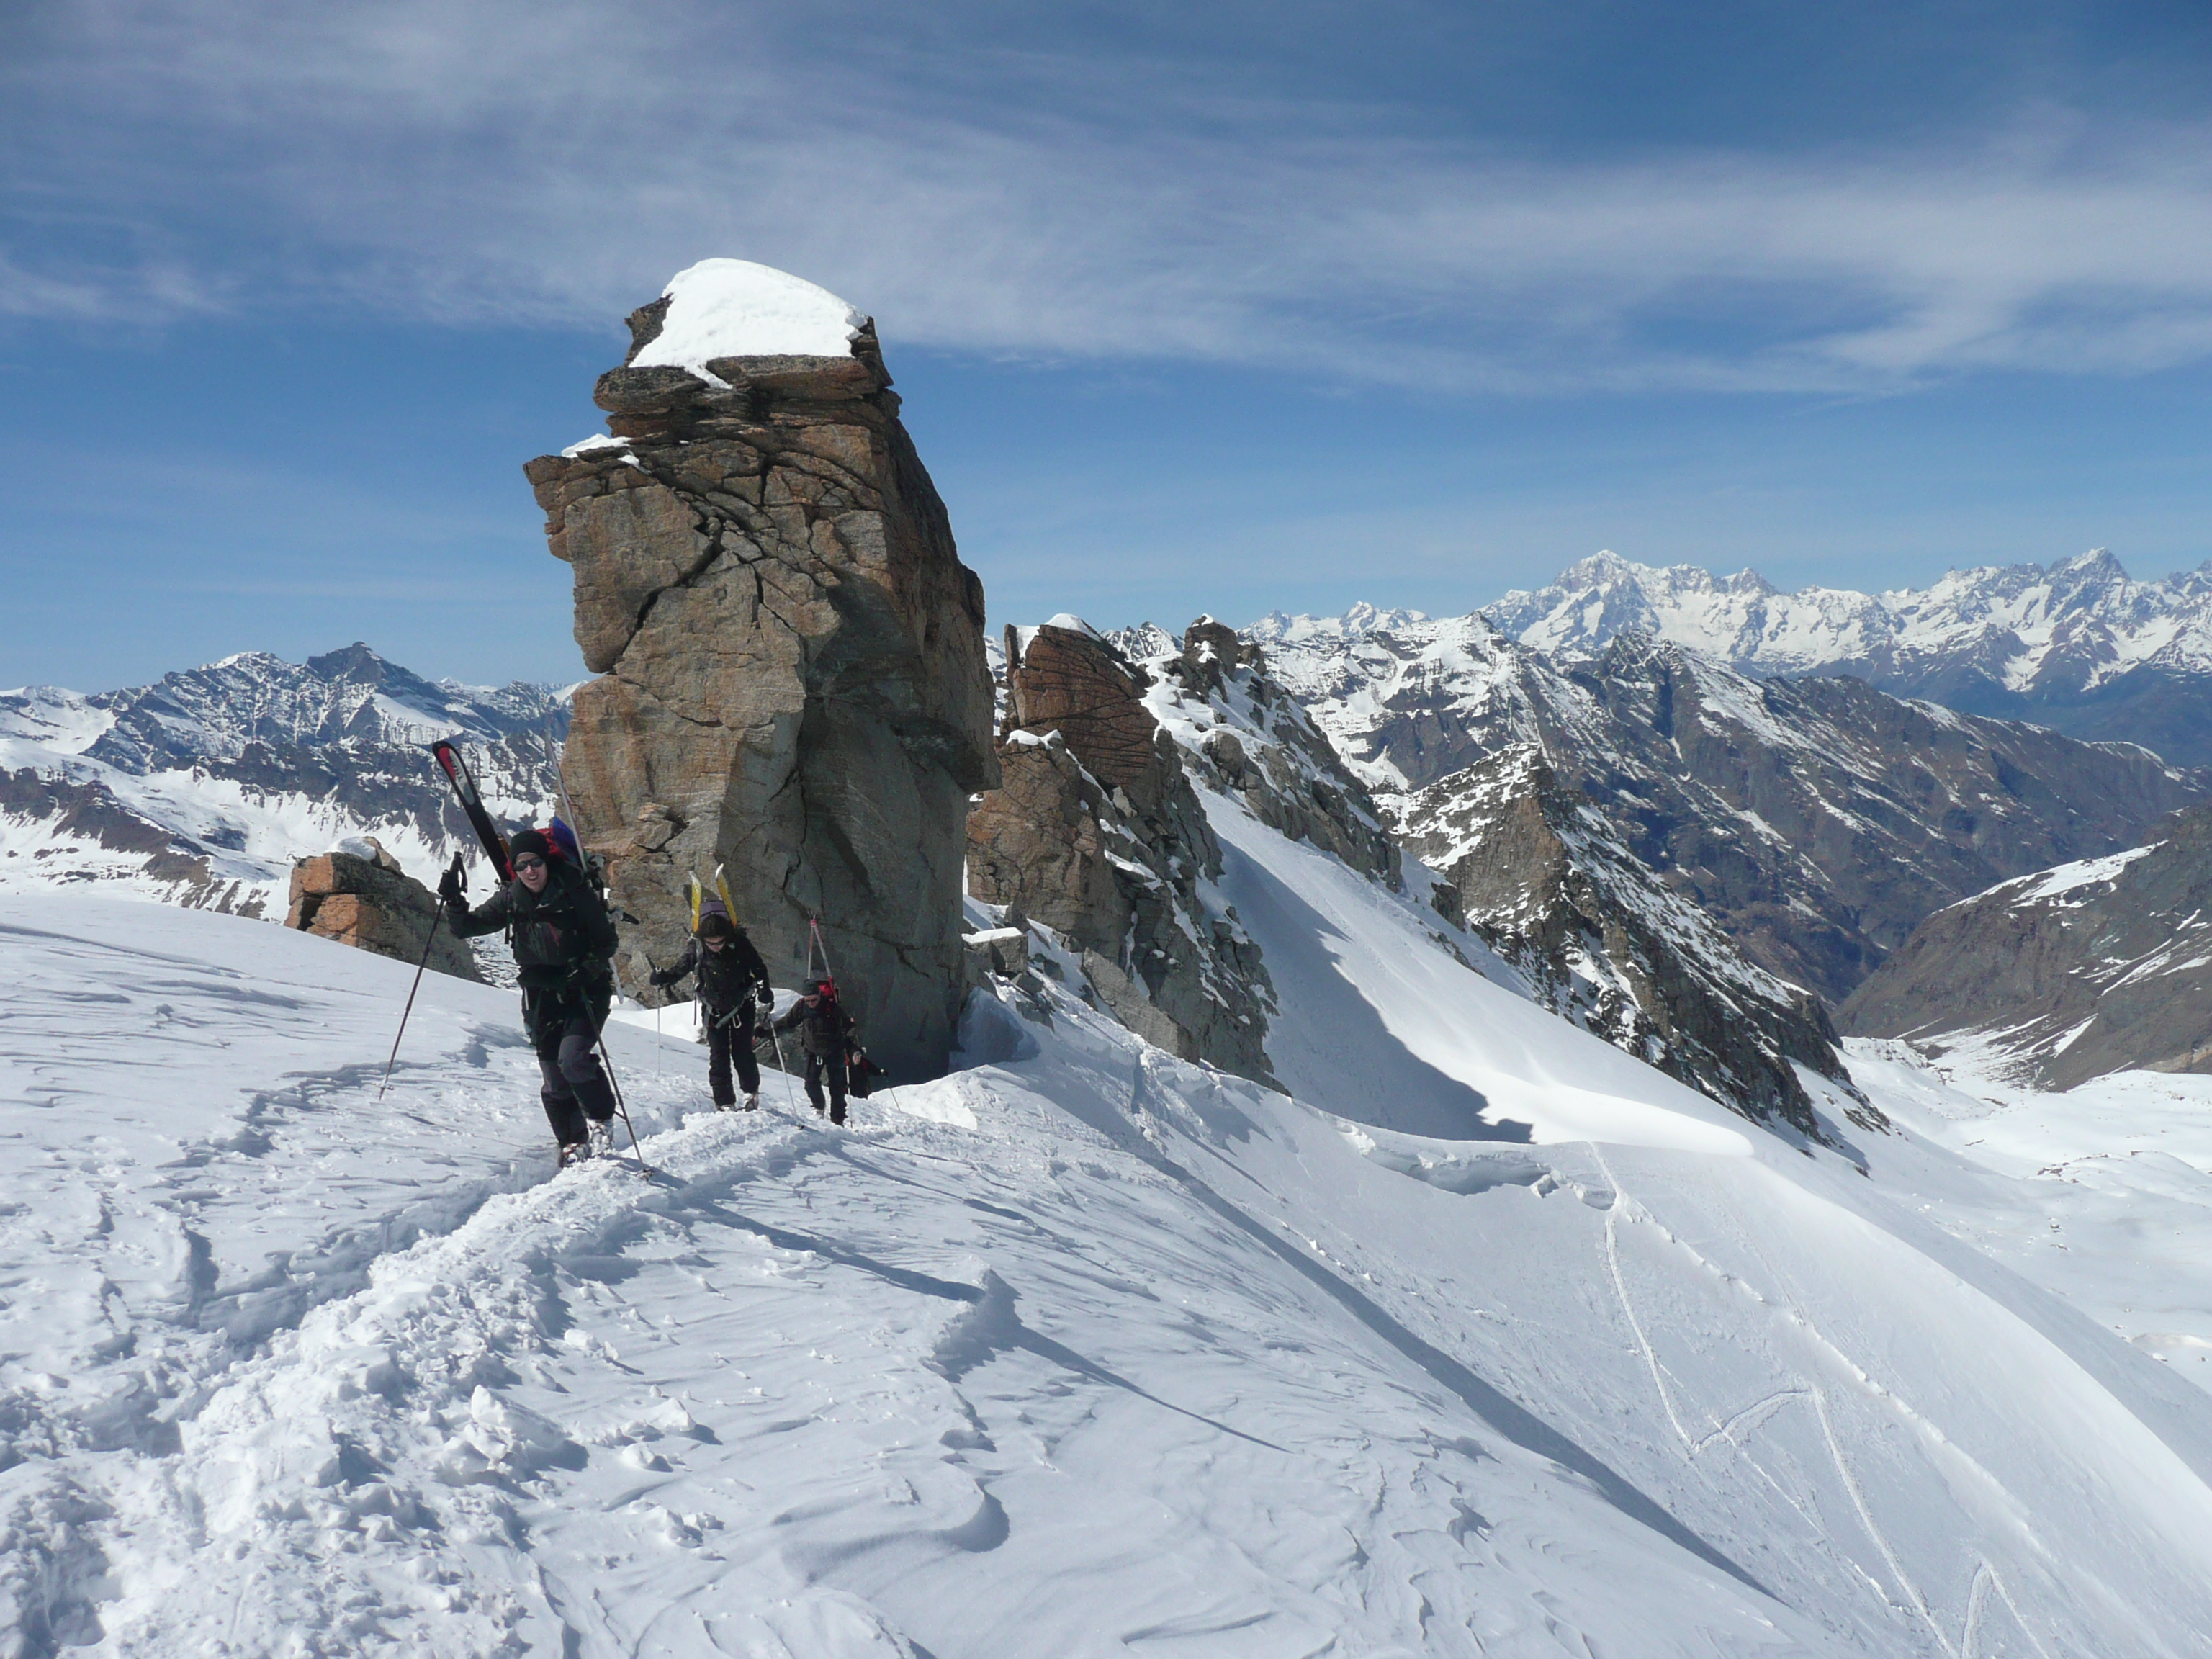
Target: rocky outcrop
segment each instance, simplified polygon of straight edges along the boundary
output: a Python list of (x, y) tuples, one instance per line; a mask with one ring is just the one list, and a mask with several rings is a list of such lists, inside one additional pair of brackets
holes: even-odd
[(1107, 641), (1070, 618), (1068, 624), (1006, 629), (1006, 726), (998, 749), (1002, 784), (978, 800), (967, 822), (969, 892), (981, 902), (1006, 907), (1056, 932), (1079, 957), (1091, 996), (1131, 1030), (1184, 1059), (1201, 1060), (1273, 1085), (1264, 1044), (1273, 997), (1258, 950), (1227, 906), (1217, 913), (1204, 898), (1201, 884), (1221, 876), (1223, 856), (1170, 738), (1146, 705), (1146, 678)]
[[(702, 368), (621, 367), (600, 377), (595, 394), (615, 437), (528, 464), (553, 553), (574, 571), (576, 638), (595, 679), (577, 690), (565, 774), (587, 845), (607, 856), (614, 904), (631, 920), (618, 966), (627, 988), (643, 993), (648, 961), (673, 956), (684, 937), (684, 879), (724, 866), (743, 920), (779, 982), (794, 982), (809, 962), (809, 921), (818, 920), (836, 974), (875, 1058), (902, 1076), (935, 1073), (946, 1063), (963, 994), (962, 857), (969, 796), (996, 785), (981, 583), (959, 561), (945, 508), (903, 426), (872, 328), (860, 329), (848, 356), (719, 357)], [(659, 332), (665, 305), (634, 315), (632, 358)]]
[(404, 873), (397, 860), (370, 837), (296, 864), (292, 873), (287, 927), (410, 963), (425, 962), (424, 945), (431, 945), (426, 966), (442, 974), (482, 982), (483, 978), (466, 943), (440, 928), (431, 939), (439, 906), (433, 892)]
[(1850, 1036), (1902, 1038), (1937, 1058), (1970, 1042), (1990, 1067), (2014, 1080), (2057, 1091), (2121, 1068), (2212, 1073), (2212, 807), (2178, 814), (2162, 840), (2112, 856), (2072, 864), (2008, 882), (1928, 918), (1838, 1012), (1838, 1025)]
[[(1783, 1121), (1811, 1138), (1826, 1137), (1792, 1062), (1825, 1076), (1856, 1100), (1833, 1030), (1819, 1000), (1747, 962), (1711, 918), (1672, 891), (1620, 842), (1602, 815), (1561, 780), (1534, 746), (1517, 745), (1403, 799), (1401, 827), (1406, 846), (1452, 884), (1467, 925), (1524, 977), (1539, 1003), (1756, 1121)], [(1881, 1115), (1862, 1100), (1850, 1114), (1860, 1127), (1880, 1127)]]

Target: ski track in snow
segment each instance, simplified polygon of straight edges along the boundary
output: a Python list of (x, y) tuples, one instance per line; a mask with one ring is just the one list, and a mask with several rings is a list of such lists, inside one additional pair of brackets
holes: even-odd
[[(1240, 898), (1277, 974), (1284, 1028), (1355, 1033), (1340, 1072), (1403, 1055), (1378, 1089), (1340, 1075), (1329, 1098), (1299, 1103), (1151, 1050), (1056, 989), (1049, 1029), (986, 1006), (1012, 1058), (856, 1104), (847, 1132), (822, 1127), (771, 1073), (762, 1114), (706, 1114), (701, 1050), (623, 1024), (609, 1037), (653, 1176), (623, 1159), (556, 1176), (510, 993), (428, 979), (386, 1099), (376, 1086), (410, 969), (262, 923), (77, 897), (0, 897), (0, 1117), (15, 1152), (0, 1176), (0, 1654), (866, 1655), (1694, 1655), (2164, 1656), (2212, 1653), (2212, 1400), (1969, 1238), (1962, 1218), (2004, 1179), (1917, 1133), (1862, 1146), (1875, 1173), (1776, 1141), (1449, 961), (1413, 906), (1235, 823), (1213, 803), (1238, 884), (1291, 890), (1323, 921), (1304, 949)], [(1502, 1140), (1481, 1111), (1510, 1099), (1535, 1122), (1529, 1139)], [(1326, 1082), (1322, 1047), (1291, 1044), (1295, 1070)]]

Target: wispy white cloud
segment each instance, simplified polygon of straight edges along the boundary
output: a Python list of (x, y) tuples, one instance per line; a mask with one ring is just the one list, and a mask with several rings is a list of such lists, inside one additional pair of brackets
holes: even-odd
[(2212, 135), (2200, 130), (2094, 132), (2051, 111), (1948, 149), (1784, 156), (1704, 153), (1561, 162), (1407, 136), (1370, 111), (1206, 97), (1188, 76), (1151, 82), (1130, 64), (1060, 58), (917, 59), (860, 34), (867, 13), (709, 4), (443, 3), (306, 9), (260, 0), (92, 0), (54, 15), (6, 77), (12, 210), (139, 224), (162, 258), (133, 264), (62, 232), (0, 266), (0, 311), (67, 318), (332, 300), (416, 316), (604, 325), (697, 257), (732, 252), (795, 269), (878, 314), (889, 339), (989, 353), (1155, 357), (1273, 365), (1328, 377), (1443, 386), (1882, 389), (1990, 368), (2124, 374), (2201, 361), (2212, 348)]

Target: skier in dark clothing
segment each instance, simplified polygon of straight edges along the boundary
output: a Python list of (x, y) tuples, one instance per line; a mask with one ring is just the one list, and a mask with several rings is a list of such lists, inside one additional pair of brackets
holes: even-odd
[(458, 872), (449, 872), (439, 891), (453, 934), (467, 938), (507, 929), (524, 996), (524, 1020), (542, 1069), (541, 1097), (565, 1166), (582, 1157), (611, 1152), (615, 1097), (594, 1049), (612, 1001), (611, 960), (618, 940), (602, 900), (582, 873), (566, 860), (554, 861), (546, 836), (528, 829), (512, 837), (508, 851), (516, 878), (474, 910), (462, 897)]
[(755, 1006), (771, 1007), (774, 1000), (765, 964), (750, 940), (719, 904), (710, 901), (682, 958), (676, 964), (652, 974), (652, 985), (671, 987), (695, 971), (709, 1053), (709, 1085), (716, 1110), (729, 1110), (738, 1101), (730, 1076), (733, 1060), (747, 1111), (759, 1106), (760, 1073), (755, 1053)]
[(805, 1058), (804, 1080), (806, 1095), (818, 1114), (824, 1109), (823, 1083), (826, 1074), (829, 1090), (829, 1115), (832, 1124), (843, 1125), (846, 1116), (848, 1053), (856, 1022), (840, 1006), (832, 981), (817, 978), (774, 1026), (778, 1032), (798, 1029)]

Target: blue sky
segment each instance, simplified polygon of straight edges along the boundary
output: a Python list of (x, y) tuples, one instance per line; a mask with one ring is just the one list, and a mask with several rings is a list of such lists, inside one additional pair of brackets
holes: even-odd
[(520, 463), (597, 428), (589, 384), (621, 355), (620, 317), (697, 258), (734, 254), (792, 269), (875, 314), (914, 430), (1000, 621), (1075, 610), (1102, 623), (1378, 604), (1464, 611), (1595, 550), (1849, 586), (1918, 585), (1951, 564), (2055, 559), (2107, 544), (2140, 576), (2204, 560), (2212, 378), (2212, 8), (2101, 4), (1010, 5), (440, 0), (332, 8), (230, 0), (16, 0), (0, 86), (0, 682), (120, 685), (244, 648), (299, 657), (362, 637), (418, 671), (477, 680), (574, 678), (564, 569), (547, 557)]

